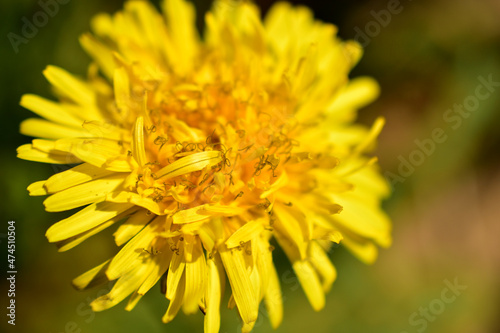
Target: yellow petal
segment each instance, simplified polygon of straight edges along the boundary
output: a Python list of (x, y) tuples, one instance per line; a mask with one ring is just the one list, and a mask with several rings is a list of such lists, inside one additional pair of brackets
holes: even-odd
[(46, 181), (40, 181), (30, 184), (27, 189), (29, 191), (29, 195), (32, 196), (38, 196), (47, 195), (48, 193), (44, 185), (45, 185)]
[(346, 53), (349, 57), (351, 68), (355, 66), (359, 61), (363, 54), (363, 48), (358, 42), (350, 40), (344, 43), (344, 49)]
[(288, 181), (289, 181), (288, 178), (287, 173), (283, 170), (281, 174), (275, 182), (274, 182), (270, 188), (261, 194), (260, 198), (263, 199), (267, 197), (281, 188), (287, 185)]
[[(264, 294), (262, 290), (260, 273), (256, 264), (252, 263), (253, 264), (246, 266), (251, 268), (250, 278), (252, 285), (254, 292), (255, 290), (256, 303), (259, 304), (261, 300), (260, 296)], [(245, 253), (245, 257), (246, 257), (251, 260), (254, 259), (254, 261), (256, 256)], [(257, 253), (257, 251), (252, 251)]]
[(371, 149), (373, 149), (373, 146), (383, 127), (385, 123), (385, 121), (383, 117), (378, 117), (375, 121), (370, 130), (361, 143), (354, 149), (353, 154), (358, 154), (362, 153)]
[(201, 170), (207, 167), (215, 166), (222, 161), (222, 157), (220, 151), (208, 151), (204, 152), (196, 153), (182, 158), (168, 165), (157, 172), (156, 175), (159, 178), (163, 178), (167, 179), (179, 176), (184, 174), (193, 172)]
[(181, 234), (185, 234), (194, 236), (199, 234), (199, 229), (206, 223), (208, 222), (204, 221), (202, 222), (196, 222), (188, 224), (184, 224), (179, 230)]
[(354, 240), (350, 237), (346, 235), (343, 241), (343, 245), (360, 260), (366, 264), (373, 264), (376, 259), (378, 254), (378, 250), (375, 244), (367, 239), (363, 240), (358, 237)]
[(310, 303), (314, 310), (319, 311), (324, 307), (325, 301), (325, 297), (322, 285), (316, 272), (307, 258), (302, 259), (298, 250), (288, 238), (279, 233), (275, 233), (275, 237), (289, 259), (303, 289)]
[(179, 73), (183, 73), (193, 66), (192, 61), (197, 52), (199, 38), (195, 26), (195, 9), (192, 3), (184, 0), (163, 0), (163, 11), (166, 15), (167, 27), (168, 32), (173, 44), (176, 53), (184, 55), (181, 57), (175, 57), (176, 60), (174, 69)]
[(112, 219), (105, 222), (83, 233), (78, 235), (56, 243), (59, 252), (63, 252), (73, 248), (92, 236), (98, 233), (112, 225), (117, 222), (117, 219)]
[(207, 260), (208, 278), (206, 293), (206, 313), (204, 321), (204, 333), (215, 333), (219, 332), (220, 326), (220, 306), (225, 286), (225, 275), (223, 265), (219, 255), (216, 255), (212, 258)]
[(85, 131), (89, 133), (91, 137), (116, 141), (129, 141), (129, 135), (128, 130), (123, 129), (109, 123), (95, 120), (89, 121), (88, 120), (83, 122), (81, 126)]
[(346, 181), (351, 182), (355, 187), (358, 194), (364, 193), (367, 200), (371, 197), (374, 202), (375, 206), (378, 206), (378, 202), (379, 198), (384, 198), (388, 196), (390, 192), (389, 184), (385, 178), (380, 174), (377, 165), (366, 167), (361, 170), (360, 171), (346, 177)]
[[(178, 289), (181, 288), (180, 283), (181, 279), (184, 275), (184, 270), (186, 263), (184, 259), (184, 245), (180, 240), (177, 246), (177, 251), (173, 254), (172, 259), (170, 263), (169, 271), (167, 277), (167, 288), (166, 297), (172, 301), (178, 292)], [(184, 291), (184, 286), (182, 288)]]
[(270, 319), (271, 325), (275, 330), (280, 325), (283, 318), (283, 307), (282, 292), (281, 292), (279, 279), (275, 268), (272, 262), (268, 263), (268, 283), (264, 299), (266, 308)]
[(158, 216), (126, 244), (115, 256), (112, 260), (106, 273), (109, 279), (113, 280), (121, 276), (134, 267), (142, 264), (143, 255), (147, 255), (147, 251), (150, 250), (150, 245), (154, 238), (157, 236), (155, 231), (158, 229), (165, 220), (165, 216)]
[(320, 245), (313, 241), (311, 242), (308, 250), (309, 254), (309, 259), (312, 265), (321, 277), (323, 289), (326, 293), (330, 290), (331, 286), (335, 280), (337, 275), (335, 268), (328, 257), (325, 252)]
[(343, 237), (341, 233), (336, 231), (334, 231), (328, 234), (328, 240), (332, 241), (331, 242), (339, 244)]
[(204, 214), (202, 214), (203, 210), (202, 209), (203, 206), (198, 206), (200, 207), (195, 207), (183, 210), (181, 210), (177, 212), (173, 215), (173, 223), (176, 224), (184, 224), (198, 222), (208, 222), (210, 219), (210, 215)]
[(17, 158), (33, 161), (46, 163), (57, 164), (70, 164), (81, 163), (82, 161), (70, 153), (58, 151), (44, 152), (38, 149), (33, 148), (33, 144), (26, 144), (17, 148)]
[[(188, 252), (192, 253), (192, 260), (190, 261), (186, 260), (185, 272), (186, 280), (185, 292), (183, 306), (183, 312), (186, 314), (195, 314), (198, 310), (198, 305), (204, 294), (207, 277), (206, 272), (206, 263), (201, 244), (198, 238), (199, 237), (186, 235), (186, 242), (188, 237), (192, 237), (194, 241), (191, 251)], [(186, 248), (186, 253), (189, 251)]]
[(181, 142), (200, 142), (206, 140), (206, 136), (205, 136), (204, 132), (197, 128), (190, 126), (183, 121), (180, 120), (175, 117), (171, 116), (165, 115), (165, 121), (171, 126), (169, 129), (169, 134), (174, 137)]
[(225, 205), (215, 204), (206, 204), (208, 205), (203, 205), (202, 210), (202, 212), (212, 216), (235, 216), (244, 214), (246, 210), (246, 208), (242, 207)]
[(112, 307), (120, 302), (132, 293), (138, 288), (154, 267), (154, 263), (145, 263), (136, 267), (136, 268), (119, 278), (109, 293), (97, 298), (90, 304), (93, 311), (102, 311)]
[(125, 4), (125, 11), (133, 16), (134, 20), (137, 25), (137, 29), (140, 31), (143, 42), (150, 44), (145, 47), (147, 47), (154, 51), (162, 49), (163, 37), (164, 30), (166, 30), (163, 18), (151, 3), (140, 1), (130, 1)]
[(380, 90), (378, 83), (374, 79), (367, 77), (359, 77), (350, 81), (349, 83), (334, 101), (328, 109), (328, 112), (336, 112), (348, 109), (358, 109), (372, 102), (378, 97)]
[(132, 106), (131, 102), (130, 91), (130, 79), (126, 69), (124, 67), (120, 67), (115, 70), (113, 76), (115, 100), (118, 108), (125, 119), (128, 115)]
[(229, 280), (235, 301), (241, 316), (244, 323), (250, 323), (257, 320), (258, 312), (258, 305), (256, 301), (256, 292), (253, 288), (249, 275), (246, 269), (242, 253), (237, 250), (228, 250), (225, 246), (221, 246), (219, 252)]
[(124, 176), (117, 174), (102, 178), (79, 185), (70, 188), (56, 193), (47, 198), (44, 202), (45, 209), (49, 212), (55, 212), (73, 209), (85, 205), (102, 201), (107, 196), (105, 195), (117, 189), (124, 181)]
[[(172, 251), (169, 250), (167, 246), (162, 246), (166, 244), (158, 244), (158, 248), (161, 249), (159, 253), (152, 253), (153, 258), (151, 258), (155, 263), (154, 267), (152, 272), (148, 275), (143, 283), (137, 291), (138, 294), (143, 295), (155, 285), (157, 281), (161, 278), (168, 268), (172, 257)], [(155, 249), (151, 250), (155, 252)]]
[(98, 233), (124, 218), (129, 214), (136, 208), (132, 207), (121, 214), (87, 231), (62, 241), (56, 243), (59, 252), (63, 252), (68, 250), (78, 245), (90, 237)]
[(264, 298), (268, 288), (270, 271), (270, 265), (273, 265), (271, 249), (268, 240), (263, 238), (264, 233), (253, 238), (251, 243), (252, 247), (252, 254), (254, 262), (254, 270), (257, 269), (260, 277), (259, 286), (260, 293), (258, 297), (259, 302)]
[(169, 210), (167, 204), (163, 202), (156, 202), (149, 198), (145, 198), (138, 194), (126, 191), (117, 191), (107, 195), (105, 200), (110, 202), (121, 203), (131, 203), (138, 206), (145, 208), (151, 212), (157, 215), (162, 215), (174, 213), (175, 209)]
[(216, 240), (214, 231), (213, 230), (208, 224), (203, 224), (198, 230), (198, 235), (207, 253), (211, 253), (214, 248)]
[(237, 216), (243, 214), (246, 210), (245, 208), (234, 206), (226, 206), (217, 204), (213, 205), (209, 204), (200, 205), (200, 206), (178, 211), (173, 216), (173, 224), (193, 224), (199, 222), (207, 222), (214, 217), (221, 216)]
[(311, 305), (315, 311), (319, 311), (324, 307), (325, 303), (325, 297), (324, 293), (323, 288), (317, 275), (310, 262), (306, 260), (297, 260), (292, 263), (293, 268), (296, 273), (300, 283)]
[(332, 229), (332, 225), (323, 219), (319, 218), (315, 218), (314, 222), (317, 224), (314, 229), (313, 234), (313, 239), (318, 240), (328, 240), (334, 243), (338, 244), (343, 240), (343, 236), (339, 231)]
[(47, 179), (45, 186), (50, 194), (51, 193), (62, 191), (71, 187), (75, 186), (97, 179), (111, 175), (114, 172), (99, 168), (87, 163), (84, 163), (65, 171), (56, 174)]
[(47, 66), (43, 73), (50, 83), (65, 97), (72, 100), (78, 104), (84, 105), (93, 106), (95, 101), (95, 94), (88, 84), (61, 68), (54, 66)]
[(259, 219), (252, 221), (248, 222), (245, 224), (231, 235), (226, 242), (227, 247), (230, 248), (236, 247), (243, 243), (244, 243), (261, 234), (264, 230), (264, 223), (268, 223), (263, 219)]
[(100, 265), (84, 273), (76, 278), (72, 282), (73, 286), (79, 290), (87, 289), (105, 282), (108, 281), (105, 272), (109, 264), (110, 259)]
[(73, 139), (61, 139), (56, 142), (55, 149), (68, 152), (74, 155), (84, 161), (95, 166), (112, 171), (121, 172), (129, 172), (133, 170), (133, 165), (129, 163), (126, 157), (126, 149), (118, 142), (110, 140), (106, 140), (101, 138), (91, 138), (85, 139), (75, 138)]
[(109, 79), (113, 78), (113, 73), (115, 66), (114, 58), (113, 57), (112, 52), (107, 46), (100, 42), (90, 34), (86, 33), (81, 36), (79, 40), (81, 45), (90, 56), (96, 61), (103, 73)]
[[(390, 227), (391, 229), (389, 218), (377, 207), (371, 207), (365, 203), (367, 202), (353, 195), (346, 194), (338, 197), (338, 203), (344, 207), (342, 213), (332, 216), (330, 220), (334, 221), (334, 225), (341, 227), (363, 237), (375, 239), (379, 244), (388, 246), (390, 243)], [(340, 230), (342, 234), (344, 232)]]
[(130, 217), (122, 224), (120, 226), (113, 235), (117, 246), (121, 246), (128, 241), (139, 232), (146, 225), (156, 216), (148, 213), (148, 211), (144, 209), (141, 209)]
[[(308, 48), (306, 53), (300, 60), (295, 71), (293, 79), (292, 88), (292, 94), (297, 95), (304, 95), (308, 88), (309, 90), (313, 81), (317, 77), (318, 49), (317, 51), (318, 46), (315, 44), (311, 44)], [(298, 115), (299, 119), (304, 119), (299, 113)], [(308, 112), (311, 113), (311, 110)]]
[(252, 322), (250, 323), (243, 323), (242, 327), (241, 329), (242, 333), (248, 333), (252, 331), (254, 327), (256, 322)]
[(53, 140), (37, 139), (33, 139), (32, 142), (33, 149), (36, 149), (47, 153), (58, 152), (62, 154), (65, 154), (65, 152), (55, 150), (55, 141)]
[(125, 211), (133, 206), (132, 204), (120, 204), (103, 202), (101, 203), (93, 204), (81, 210), (70, 217), (60, 221), (51, 226), (46, 232), (46, 236), (50, 242), (56, 242), (64, 240), (77, 235), (93, 228), (108, 220), (109, 220)]
[(50, 121), (45, 120), (37, 118), (30, 118), (25, 120), (21, 123), (20, 130), (21, 133), (28, 136), (43, 138), (48, 139), (58, 139), (72, 137), (85, 137), (90, 135), (81, 128), (70, 127), (66, 125), (57, 124)]
[(111, 16), (107, 13), (97, 13), (92, 19), (90, 23), (92, 32), (96, 35), (105, 38), (116, 37), (112, 34), (114, 33), (113, 20)]
[(137, 290), (131, 295), (131, 296), (129, 299), (125, 308), (126, 311), (131, 311), (137, 304), (141, 298), (142, 298), (143, 294), (139, 294)]
[[(184, 298), (185, 286), (185, 275), (183, 274), (180, 279), (177, 286), (173, 292), (171, 296), (169, 306), (165, 314), (162, 318), (162, 322), (165, 323), (172, 321), (177, 314), (181, 307)], [(168, 293), (168, 286), (167, 291)], [(170, 270), (169, 273), (170, 276)]]
[(74, 116), (69, 112), (59, 103), (54, 102), (38, 96), (29, 94), (26, 94), (21, 97), (20, 105), (34, 112), (44, 118), (53, 122), (63, 125), (65, 125), (77, 128), (81, 128), (82, 121)]
[(142, 116), (138, 116), (136, 120), (134, 127), (133, 134), (132, 147), (132, 151), (133, 155), (139, 166), (144, 166), (147, 162), (145, 149), (144, 142), (144, 121)]
[(305, 241), (305, 237), (304, 233), (309, 233), (306, 231), (306, 227), (303, 222), (300, 222), (294, 215), (290, 213), (290, 209), (286, 209), (289, 207), (281, 207), (281, 205), (276, 205), (274, 211), (277, 217), (277, 219), (272, 226), (282, 234), (287, 236), (287, 238), (293, 241), (300, 253), (301, 258), (305, 258), (306, 245)]

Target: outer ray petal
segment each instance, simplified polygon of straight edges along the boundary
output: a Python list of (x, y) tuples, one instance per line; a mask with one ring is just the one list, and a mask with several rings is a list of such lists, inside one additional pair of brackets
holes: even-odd
[(264, 230), (264, 225), (263, 225), (266, 221), (262, 219), (251, 221), (245, 224), (231, 235), (226, 242), (226, 247), (231, 248), (236, 247), (243, 243), (247, 242), (261, 234)]
[[(176, 296), (178, 288), (181, 288), (179, 284), (184, 276), (184, 283), (185, 281), (184, 271), (186, 263), (184, 257), (184, 245), (179, 240), (179, 245), (177, 246), (172, 259), (170, 263), (169, 272), (167, 279), (167, 288), (166, 297), (172, 301)], [(186, 288), (183, 285), (182, 289)]]
[(89, 34), (83, 34), (80, 38), (80, 43), (87, 53), (92, 56), (108, 79), (110, 79), (113, 77), (113, 73), (116, 66), (114, 60), (111, 49), (105, 45)]
[(47, 195), (48, 193), (45, 187), (45, 185), (46, 181), (40, 181), (30, 184), (27, 189), (29, 191), (29, 195), (32, 196), (38, 196)]
[(112, 218), (120, 214), (133, 206), (132, 204), (119, 204), (104, 202), (102, 203), (93, 204), (83, 209), (70, 217), (58, 222), (50, 227), (46, 232), (46, 236), (50, 242), (55, 242), (62, 241), (87, 231)]
[(69, 112), (60, 104), (35, 95), (26, 94), (21, 97), (20, 105), (34, 112), (44, 118), (50, 121), (63, 125), (71, 126), (77, 128), (81, 128), (82, 121)]
[(50, 177), (45, 183), (45, 187), (49, 193), (53, 193), (57, 192), (94, 180), (111, 175), (114, 172), (100, 168), (99, 168), (87, 163), (83, 163), (70, 169), (56, 174)]
[(65, 70), (55, 66), (47, 66), (43, 73), (48, 80), (63, 96), (72, 100), (78, 104), (89, 106), (89, 114), (96, 114), (94, 105), (95, 99), (95, 94), (88, 84), (77, 78)]
[(163, 323), (167, 323), (173, 320), (182, 306), (182, 302), (184, 298), (185, 288), (185, 275), (183, 274), (180, 279), (178, 286), (174, 291), (171, 297), (169, 306), (165, 314), (162, 318)]
[(111, 261), (106, 273), (109, 279), (112, 280), (118, 278), (136, 266), (141, 266), (143, 257), (141, 255), (147, 254), (147, 252), (150, 248), (150, 244), (156, 236), (155, 230), (159, 227), (161, 227), (161, 223), (165, 221), (165, 217), (158, 216), (125, 245)]
[(283, 302), (279, 279), (275, 268), (273, 262), (268, 262), (268, 274), (269, 280), (265, 294), (265, 298), (264, 298), (267, 311), (269, 315), (271, 326), (275, 329), (280, 325), (283, 318)]
[(97, 138), (84, 139), (76, 138), (74, 139), (61, 139), (56, 142), (55, 149), (68, 152), (84, 161), (97, 167), (112, 171), (121, 172), (129, 172), (133, 170), (133, 166), (126, 157), (126, 152), (123, 146), (119, 142)]
[(143, 283), (137, 291), (138, 295), (143, 295), (156, 284), (156, 283), (162, 276), (168, 268), (172, 257), (172, 251), (164, 248), (163, 244), (157, 244), (158, 248), (160, 248), (159, 253), (152, 253), (153, 258), (150, 259), (155, 262), (154, 270), (148, 275)]
[(107, 276), (106, 278), (105, 271), (109, 264), (110, 260), (108, 260), (96, 267), (86, 272), (74, 279), (73, 279), (72, 283), (75, 288), (82, 290), (87, 288), (91, 288), (92, 286), (101, 284), (103, 282), (107, 281)]
[[(190, 261), (186, 260), (185, 272), (186, 278), (186, 287), (183, 304), (183, 311), (187, 314), (195, 314), (198, 310), (198, 305), (205, 292), (206, 282), (207, 278), (206, 271), (206, 264), (205, 257), (202, 250), (201, 244), (198, 237), (186, 235), (185, 240), (191, 243), (191, 249), (185, 249), (185, 254), (189, 253), (193, 255)], [(190, 241), (189, 238), (193, 238)]]
[(113, 235), (114, 236), (116, 245), (120, 246), (127, 242), (134, 236), (139, 233), (142, 228), (147, 225), (147, 224), (156, 217), (150, 214), (144, 209), (140, 209), (122, 224), (116, 231)]
[(184, 55), (181, 57), (175, 57), (171, 56), (170, 61), (172, 61), (176, 71), (183, 73), (187, 71), (192, 65), (192, 60), (198, 51), (198, 41), (199, 37), (195, 28), (195, 10), (192, 4), (184, 0), (164, 0), (162, 5), (166, 18), (169, 35), (172, 41), (175, 52)]
[(47, 198), (44, 202), (45, 209), (50, 212), (54, 212), (68, 210), (104, 200), (107, 194), (117, 189), (117, 187), (123, 183), (124, 179), (122, 175), (114, 175), (102, 178), (79, 185), (70, 188), (56, 193)]
[(324, 292), (328, 292), (336, 278), (337, 274), (335, 268), (326, 254), (320, 245), (313, 241), (310, 245), (308, 252), (309, 252), (309, 260), (313, 267), (321, 278)]
[(63, 252), (68, 250), (78, 245), (90, 237), (94, 235), (125, 218), (129, 214), (133, 212), (137, 208), (133, 207), (128, 210), (105, 222), (87, 231), (67, 239), (56, 243), (59, 252)]
[(229, 250), (223, 246), (220, 250), (221, 258), (231, 285), (235, 302), (238, 307), (240, 314), (244, 323), (251, 323), (257, 320), (258, 310), (258, 305), (256, 302), (256, 296), (248, 273), (245, 267), (244, 260), (241, 252), (237, 250)]
[(48, 139), (58, 139), (70, 137), (85, 137), (90, 135), (81, 128), (69, 127), (66, 125), (62, 125), (58, 124), (45, 120), (37, 118), (31, 118), (25, 120), (21, 123), (20, 130), (21, 133), (28, 136), (43, 138)]
[(26, 144), (17, 148), (17, 157), (22, 159), (39, 162), (55, 164), (70, 164), (81, 163), (82, 161), (76, 157), (69, 153), (55, 150), (52, 150), (49, 152), (42, 151), (38, 149), (34, 148), (32, 144)]
[(217, 255), (212, 258), (207, 260), (208, 279), (206, 293), (206, 313), (204, 321), (204, 329), (205, 333), (215, 333), (219, 332), (220, 324), (220, 306), (225, 286), (225, 275), (223, 265), (219, 255)]
[(119, 278), (118, 280), (109, 293), (97, 298), (90, 304), (93, 311), (102, 311), (110, 308), (119, 303), (137, 289), (152, 270), (154, 267), (154, 263), (150, 262), (137, 266), (136, 268)]

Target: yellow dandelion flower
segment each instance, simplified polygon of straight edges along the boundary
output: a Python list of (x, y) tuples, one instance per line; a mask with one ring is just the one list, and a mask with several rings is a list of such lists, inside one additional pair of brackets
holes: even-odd
[(378, 118), (370, 129), (354, 123), (357, 109), (372, 101), (378, 95), (378, 86), (371, 78), (348, 79), (348, 73), (361, 57), (361, 47), (354, 42), (338, 40), (335, 26), (315, 21), (309, 9), (278, 2), (262, 22), (257, 6), (243, 1), (217, 5), (205, 16), (206, 30), (202, 39), (195, 28), (195, 9), (186, 0), (164, 0), (162, 16), (147, 1), (128, 1), (121, 13), (97, 15), (91, 24), (93, 33), (81, 36), (81, 44), (93, 59), (86, 79), (82, 79), (51, 65), (43, 72), (60, 100), (56, 102), (30, 94), (22, 97), (21, 104), (43, 118), (26, 119), (21, 125), (21, 133), (38, 138), (18, 148), (19, 158), (46, 163), (77, 165), (27, 187), (31, 195), (49, 195), (44, 204), (47, 211), (56, 212), (82, 207), (77, 213), (51, 226), (45, 235), (64, 252), (106, 228), (118, 225), (113, 237), (121, 250), (112, 258), (73, 280), (78, 289), (116, 280), (111, 292), (91, 302), (95, 312), (110, 308), (131, 295), (125, 309), (130, 310), (159, 279), (169, 304), (162, 321), (170, 322), (181, 308), (187, 315), (201, 310), (205, 315), (205, 332), (218, 332), (220, 324), (219, 310), (225, 289), (230, 289), (229, 307), (236, 307), (246, 332), (251, 330), (258, 316), (259, 304), (264, 301), (273, 328), (280, 324), (283, 312), (279, 278), (273, 263), (271, 242), (276, 241), (287, 255), (311, 305), (316, 311), (324, 307), (325, 297), (337, 275), (327, 253), (332, 245), (340, 242), (364, 262), (372, 263), (377, 255), (377, 246), (390, 246), (390, 223), (379, 204), (389, 189), (378, 171), (376, 159), (367, 155), (384, 123)]

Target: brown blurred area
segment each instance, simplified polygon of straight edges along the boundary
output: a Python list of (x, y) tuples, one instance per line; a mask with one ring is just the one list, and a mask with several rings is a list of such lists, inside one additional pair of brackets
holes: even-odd
[[(311, 309), (303, 293), (287, 274), (289, 263), (278, 253), (276, 259), (282, 279), (285, 318), (277, 332), (416, 332), (495, 333), (500, 331), (500, 244), (500, 85), (500, 39), (500, 0), (473, 1), (426, 0), (384, 1), (318, 1), (292, 1), (311, 7), (317, 18), (336, 24), (343, 39), (359, 39), (365, 46), (364, 57), (352, 73), (352, 77), (368, 75), (376, 78), (381, 87), (381, 97), (359, 112), (360, 122), (369, 125), (381, 114), (387, 121), (375, 153), (379, 158), (382, 171), (393, 184), (392, 196), (383, 204), (394, 223), (392, 247), (381, 251), (377, 262), (370, 267), (362, 264), (341, 248), (330, 253), (339, 275), (328, 297), (326, 308), (317, 314)], [(87, 303), (100, 292), (100, 288), (84, 293), (75, 291), (69, 284), (72, 278), (106, 259), (118, 250), (111, 241), (111, 231), (95, 237), (67, 253), (59, 253), (44, 237), (46, 227), (67, 215), (43, 212), (42, 198), (28, 197), (25, 189), (29, 183), (46, 178), (55, 172), (53, 167), (15, 159), (15, 147), (31, 140), (18, 134), (19, 122), (32, 115), (18, 105), (22, 93), (34, 93), (50, 98), (50, 89), (40, 73), (47, 64), (54, 64), (84, 76), (89, 59), (78, 45), (78, 35), (88, 30), (89, 19), (99, 11), (115, 12), (123, 5), (122, 1), (72, 1), (61, 7), (58, 14), (15, 54), (6, 36), (11, 31), (20, 32), (23, 16), (30, 17), (40, 9), (37, 1), (2, 0), (2, 39), (0, 56), (2, 60), (0, 153), (2, 157), (0, 185), (4, 193), (0, 202), (1, 233), (6, 232), (6, 220), (17, 220), (18, 305), (18, 326), (13, 329), (3, 318), (0, 325), (2, 331), (69, 332), (166, 332), (203, 331), (203, 316), (180, 317), (166, 326), (160, 322), (168, 303), (153, 288), (131, 313), (126, 312), (121, 304), (103, 313), (91, 314)], [(224, 310), (221, 332), (236, 332), (239, 324), (235, 312)], [(264, 311), (254, 332), (272, 332)], [(200, 14), (210, 6), (209, 1), (195, 1)], [(258, 4), (266, 11), (275, 1), (258, 0)], [(4, 279), (0, 282), (2, 302), (7, 285)], [(459, 286), (454, 294), (450, 284)]]

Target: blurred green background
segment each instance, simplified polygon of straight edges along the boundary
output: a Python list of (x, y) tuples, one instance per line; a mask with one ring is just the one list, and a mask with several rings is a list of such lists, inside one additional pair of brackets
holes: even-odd
[[(360, 121), (370, 125), (378, 114), (386, 117), (387, 124), (380, 138), (377, 151), (383, 171), (394, 181), (393, 194), (384, 204), (394, 223), (394, 244), (390, 249), (381, 251), (378, 261), (372, 266), (363, 265), (340, 247), (330, 254), (340, 274), (327, 298), (326, 308), (318, 314), (312, 310), (289, 268), (289, 263), (279, 251), (275, 252), (284, 294), (284, 320), (277, 332), (457, 332), (500, 332), (500, 248), (498, 239), (500, 235), (500, 88), (493, 86), (489, 96), (479, 101), (472, 112), (452, 115), (454, 104), (470, 103), (481, 82), (478, 77), (500, 83), (500, 1), (407, 0), (392, 8), (394, 1), (293, 1), (311, 6), (319, 19), (337, 24), (341, 38), (358, 38), (365, 46), (365, 55), (351, 75), (373, 75), (380, 83), (383, 92), (377, 101), (360, 112)], [(17, 246), (16, 327), (9, 326), (4, 313), (0, 322), (1, 331), (34, 332), (202, 332), (203, 315), (187, 317), (180, 314), (173, 323), (164, 326), (160, 320), (168, 304), (155, 286), (131, 313), (126, 312), (121, 304), (105, 312), (93, 314), (87, 304), (102, 292), (99, 288), (79, 293), (69, 285), (72, 278), (106, 259), (117, 250), (110, 238), (111, 230), (89, 240), (83, 245), (66, 253), (59, 253), (46, 241), (44, 234), (49, 225), (69, 214), (45, 213), (41, 197), (29, 197), (25, 188), (32, 182), (46, 178), (59, 170), (53, 166), (16, 159), (15, 148), (32, 140), (19, 134), (19, 123), (32, 114), (18, 105), (22, 93), (34, 93), (50, 98), (50, 88), (41, 73), (47, 64), (55, 64), (83, 76), (90, 60), (78, 45), (78, 36), (89, 29), (89, 20), (97, 11), (115, 12), (122, 7), (123, 1), (74, 0), (60, 6), (59, 11), (25, 44), (19, 44), (17, 54), (6, 36), (11, 32), (21, 35), (24, 17), (30, 19), (42, 9), (36, 0), (2, 0), (0, 7), (1, 19), (0, 154), (0, 190), (0, 237), (2, 253), (6, 253), (7, 220), (16, 220)], [(221, 332), (238, 332), (240, 326), (235, 312), (223, 308)], [(455, 281), (465, 288), (452, 301), (442, 302), (449, 284)], [(254, 332), (272, 332), (266, 314), (262, 310)], [(2, 309), (7, 305), (7, 280), (2, 277), (0, 296)], [(447, 140), (430, 144), (435, 129), (442, 129)], [(211, 4), (207, 1), (196, 1), (201, 28), (201, 15)], [(417, 144), (416, 140), (427, 143), (428, 157)], [(256, 1), (266, 11), (274, 1)], [(405, 171), (402, 160), (419, 165)], [(6, 256), (2, 255), (2, 268), (6, 263)], [(430, 307), (427, 318), (422, 312)]]

